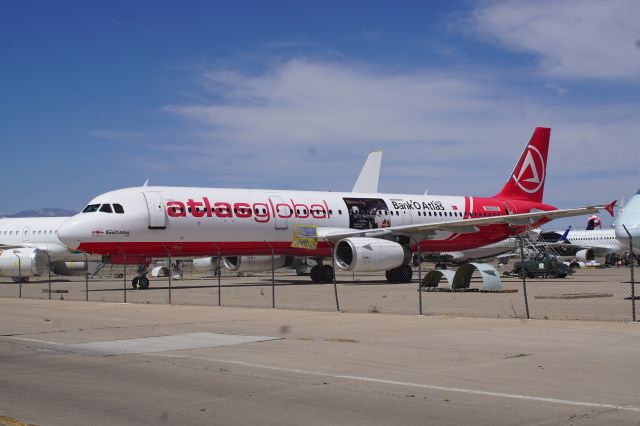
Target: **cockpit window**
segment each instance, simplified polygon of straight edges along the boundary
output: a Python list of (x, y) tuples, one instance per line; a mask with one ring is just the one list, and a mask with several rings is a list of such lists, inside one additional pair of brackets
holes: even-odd
[(100, 204), (90, 204), (89, 206), (88, 204), (82, 212), (83, 213), (95, 212), (99, 210)]
[(101, 212), (108, 213), (113, 213), (113, 211), (110, 204), (102, 204), (102, 205), (99, 211)]
[(123, 207), (119, 204), (113, 204), (113, 206), (115, 213), (122, 214), (124, 213), (124, 211)]

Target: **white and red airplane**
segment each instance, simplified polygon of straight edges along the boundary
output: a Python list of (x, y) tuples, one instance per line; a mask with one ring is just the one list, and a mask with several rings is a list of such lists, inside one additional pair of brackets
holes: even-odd
[[(504, 187), (494, 197), (452, 196), (242, 189), (170, 187), (137, 187), (108, 192), (93, 199), (81, 213), (71, 218), (59, 228), (58, 237), (70, 248), (108, 256), (113, 263), (146, 264), (154, 257), (170, 257), (225, 256), (238, 266), (238, 270), (270, 270), (274, 254), (276, 267), (283, 267), (289, 255), (317, 257), (318, 265), (312, 269), (311, 277), (314, 282), (333, 281), (334, 271), (331, 265), (322, 263), (322, 259), (333, 257), (339, 269), (351, 271), (385, 271), (389, 282), (409, 282), (412, 275), (410, 264), (411, 252), (450, 252), (491, 244), (539, 226), (553, 219), (593, 213), (606, 208), (611, 214), (615, 203), (568, 209), (558, 209), (542, 202), (545, 180), (550, 128), (537, 128)], [(146, 277), (135, 277), (133, 286), (145, 288), (148, 284)]]

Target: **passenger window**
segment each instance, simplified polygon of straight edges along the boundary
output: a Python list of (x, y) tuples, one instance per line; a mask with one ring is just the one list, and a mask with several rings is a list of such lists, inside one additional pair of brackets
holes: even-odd
[(81, 212), (84, 213), (95, 212), (99, 210), (100, 204), (90, 204), (92, 205), (87, 205), (83, 211)]
[(112, 209), (110, 204), (103, 204), (100, 208), (99, 210), (100, 212), (109, 213), (113, 213)]
[(340, 210), (338, 210), (339, 215), (342, 215), (342, 211)]

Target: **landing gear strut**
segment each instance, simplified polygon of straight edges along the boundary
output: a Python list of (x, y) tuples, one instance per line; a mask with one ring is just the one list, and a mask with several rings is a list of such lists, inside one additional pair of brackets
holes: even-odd
[(135, 289), (149, 289), (149, 280), (146, 276), (147, 272), (147, 266), (143, 264), (139, 264), (137, 274), (139, 275), (132, 279), (132, 287)]
[(334, 268), (330, 265), (325, 265), (319, 264), (312, 267), (310, 273), (311, 278), (313, 282), (318, 283), (328, 283), (333, 282), (334, 276)]
[(407, 283), (411, 282), (413, 272), (411, 266), (407, 264), (405, 264), (387, 271), (385, 274), (386, 278), (389, 283)]

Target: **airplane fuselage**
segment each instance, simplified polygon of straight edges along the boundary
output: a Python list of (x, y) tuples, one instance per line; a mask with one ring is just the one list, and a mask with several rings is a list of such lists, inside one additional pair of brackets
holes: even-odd
[[(324, 229), (376, 229), (416, 224), (442, 222), (528, 212), (532, 210), (555, 210), (554, 206), (522, 200), (480, 197), (337, 192), (330, 192), (211, 188), (140, 187), (113, 191), (99, 196), (90, 202), (84, 213), (74, 216), (65, 226), (65, 240), (79, 250), (116, 257), (121, 255), (158, 257), (181, 256), (264, 254), (287, 254), (317, 256), (331, 256), (331, 246), (321, 240), (315, 249), (291, 248), (295, 226), (317, 227)], [(501, 224), (480, 226), (478, 232), (456, 233), (444, 231), (431, 232), (419, 238), (421, 252), (455, 251), (487, 245), (524, 231), (526, 227)], [(121, 205), (123, 213), (116, 213), (115, 204)], [(542, 219), (533, 225), (538, 226), (547, 221)], [(408, 242), (416, 250), (415, 240)]]

